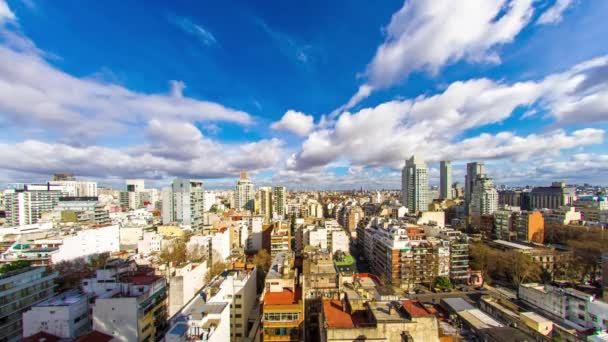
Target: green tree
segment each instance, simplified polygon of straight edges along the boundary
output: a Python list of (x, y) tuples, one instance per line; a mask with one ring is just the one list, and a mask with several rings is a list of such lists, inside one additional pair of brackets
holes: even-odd
[(448, 277), (440, 276), (441, 277), (437, 277), (435, 281), (434, 287), (442, 289), (447, 288), (447, 289), (451, 289), (452, 288), (452, 284), (449, 278)]

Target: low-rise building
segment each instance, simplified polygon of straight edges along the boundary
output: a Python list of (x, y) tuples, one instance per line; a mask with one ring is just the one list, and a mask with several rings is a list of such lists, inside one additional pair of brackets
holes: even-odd
[(49, 333), (58, 337), (68, 339), (74, 339), (90, 331), (92, 327), (89, 301), (91, 297), (77, 289), (73, 289), (50, 298), (32, 306), (31, 309), (23, 313), (23, 337), (28, 337), (40, 332)]
[(86, 278), (81, 281), (81, 286), (86, 293), (96, 296), (93, 306), (93, 329), (112, 336), (121, 341), (148, 341), (161, 339), (167, 328), (167, 286), (165, 278), (154, 274), (154, 269), (138, 266), (132, 261), (116, 260), (109, 261), (104, 267), (97, 270), (95, 278)]

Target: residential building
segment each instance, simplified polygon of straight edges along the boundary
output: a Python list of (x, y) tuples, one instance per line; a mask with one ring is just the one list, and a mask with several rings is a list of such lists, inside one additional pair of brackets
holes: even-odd
[(111, 260), (102, 268), (97, 270), (95, 278), (86, 278), (81, 281), (81, 286), (86, 293), (96, 296), (92, 313), (94, 330), (113, 336), (120, 341), (128, 342), (133, 341), (145, 341), (160, 340), (165, 334), (167, 327), (167, 286), (165, 277), (154, 275), (154, 269), (135, 265), (134, 261)]
[(440, 198), (445, 199), (452, 199), (452, 165), (451, 161), (440, 161)]
[(477, 174), (473, 187), (473, 191), (471, 195), (471, 199), (469, 205), (470, 214), (474, 216), (489, 215), (494, 213), (498, 208), (498, 193), (494, 186), (493, 180), (484, 174)]
[(264, 223), (269, 223), (273, 215), (273, 195), (272, 197), (273, 192), (271, 187), (259, 187), (257, 192), (255, 202), (256, 200), (256, 213), (264, 217)]
[(427, 211), (430, 202), (428, 184), (428, 171), (423, 159), (413, 156), (407, 160), (402, 171), (402, 203), (413, 213), (419, 211)]
[(163, 224), (178, 223), (190, 226), (194, 231), (202, 229), (203, 223), (204, 201), (204, 195), (203, 182), (197, 180), (175, 179), (170, 187), (162, 189), (162, 218)]
[(531, 283), (519, 285), (518, 298), (530, 305), (536, 308), (542, 313), (562, 319), (570, 326), (574, 325), (577, 330), (593, 329), (604, 331), (608, 328), (608, 303), (602, 301), (597, 299), (592, 295), (570, 288), (561, 288), (548, 285)]
[(20, 341), (22, 336), (22, 326), (23, 312), (27, 311), (31, 306), (54, 296), (55, 280), (59, 274), (48, 271), (46, 267), (24, 267), (16, 270), (9, 271), (0, 275), (0, 302), (2, 305), (0, 308), (0, 321), (2, 324), (0, 327), (0, 341)]
[(514, 212), (510, 210), (498, 210), (494, 212), (494, 231), (492, 235), (495, 239), (509, 241), (517, 239), (517, 233), (516, 226), (514, 222)]
[(239, 180), (237, 182), (234, 195), (235, 209), (240, 210), (248, 210), (253, 211), (254, 207), (254, 195), (255, 197), (254, 187), (253, 183), (249, 177), (247, 172), (241, 172)]
[(106, 210), (104, 205), (98, 201), (98, 197), (60, 197), (57, 205), (54, 210), (60, 213), (62, 222), (88, 223), (92, 223), (105, 225), (111, 222), (108, 211)]
[(286, 199), (287, 195), (286, 192), (286, 188), (282, 186), (277, 186), (273, 188), (272, 202), (273, 200), (273, 210), (279, 218), (284, 218), (287, 212), (287, 204)]
[(17, 226), (33, 224), (38, 222), (43, 213), (52, 211), (59, 201), (59, 198), (67, 195), (67, 191), (61, 187), (56, 186), (47, 185), (25, 185), (23, 189), (19, 189), (4, 193), (4, 200), (6, 208), (6, 217), (8, 226)]
[(567, 225), (573, 223), (579, 223), (582, 219), (582, 215), (578, 208), (573, 207), (569, 206), (562, 206), (555, 209), (547, 209), (542, 211), (543, 216), (546, 223), (555, 223), (563, 225)]
[(277, 341), (300, 341), (304, 335), (304, 316), (302, 296), (302, 292), (299, 283), (299, 275), (294, 264), (294, 258), (291, 253), (283, 252), (275, 256), (265, 280), (265, 288), (263, 298), (263, 323), (262, 337), (264, 342)]
[(273, 258), (277, 255), (283, 253), (287, 253), (291, 251), (291, 235), (290, 230), (287, 224), (279, 221), (273, 223), (271, 232), (270, 237), (270, 253)]
[(73, 289), (57, 295), (32, 306), (31, 309), (23, 313), (23, 338), (28, 337), (40, 332), (49, 333), (58, 337), (66, 339), (74, 339), (89, 332), (92, 327), (90, 308), (89, 301), (91, 297), (77, 289)]
[(174, 273), (171, 277), (169, 283), (169, 317), (173, 316), (181, 310), (198, 292), (205, 284), (205, 277), (207, 274), (208, 265), (206, 261), (199, 264), (188, 263), (175, 269)]
[(514, 217), (517, 234), (518, 239), (522, 241), (538, 243), (540, 244), (544, 243), (544, 219), (542, 214), (538, 211), (531, 212), (529, 211), (523, 211), (519, 212), (516, 212)]
[(473, 198), (473, 193), (478, 175), (486, 175), (485, 168), (485, 164), (482, 162), (472, 162), (467, 164), (467, 172), (465, 176), (465, 202), (467, 206), (470, 204)]
[(259, 306), (256, 293), (256, 270), (247, 271), (230, 269), (224, 272), (211, 280), (192, 300), (188, 302), (180, 312), (172, 318), (172, 325), (165, 337), (165, 341), (169, 342), (186, 341), (205, 341), (216, 342), (239, 341), (256, 341), (255, 337), (259, 334)]
[(53, 263), (58, 263), (62, 261), (67, 261), (102, 253), (111, 253), (120, 251), (120, 229), (118, 225), (107, 225), (105, 226), (95, 226), (89, 229), (83, 229), (72, 234), (61, 237), (62, 242), (57, 251), (51, 253), (51, 259)]
[(97, 182), (91, 181), (77, 181), (73, 180), (69, 181), (64, 180), (60, 181), (54, 180), (47, 183), (51, 186), (60, 187), (67, 193), (67, 196), (74, 197), (97, 197), (98, 195)]
[(369, 340), (386, 342), (393, 341), (410, 341), (433, 342), (439, 341), (438, 319), (421, 302), (413, 300), (391, 301), (370, 301), (365, 305), (358, 305), (358, 299), (346, 296), (345, 300), (323, 299), (323, 311), (319, 319), (320, 325), (319, 341), (323, 342)]

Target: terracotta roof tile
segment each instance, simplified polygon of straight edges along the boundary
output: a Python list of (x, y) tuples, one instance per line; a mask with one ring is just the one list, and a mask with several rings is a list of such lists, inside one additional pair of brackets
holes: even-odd
[(406, 300), (402, 301), (403, 308), (413, 317), (419, 317), (432, 316), (432, 314), (417, 300)]

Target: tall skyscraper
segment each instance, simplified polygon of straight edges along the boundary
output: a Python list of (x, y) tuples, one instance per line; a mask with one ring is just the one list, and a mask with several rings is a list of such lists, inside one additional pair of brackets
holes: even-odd
[(255, 195), (253, 182), (250, 180), (247, 172), (241, 172), (240, 177), (235, 188), (235, 194), (234, 192), (235, 200), (235, 209), (252, 210), (254, 209), (254, 199)]
[(451, 161), (440, 161), (440, 198), (445, 199), (452, 199), (452, 166)]
[(287, 207), (286, 200), (286, 188), (282, 186), (276, 186), (273, 190), (273, 207), (274, 205), (273, 211), (279, 216), (282, 218), (285, 216)]
[(408, 208), (410, 212), (423, 211), (427, 211), (429, 203), (428, 174), (428, 170), (423, 159), (413, 156), (408, 161), (407, 159), (402, 172), (402, 198), (404, 206)]
[(204, 198), (203, 182), (197, 180), (175, 179), (170, 187), (163, 188), (162, 193), (162, 217), (164, 225), (174, 222), (190, 225), (194, 231), (201, 228), (203, 224)]
[(472, 162), (467, 164), (467, 172), (465, 176), (465, 202), (468, 206), (472, 199), (472, 195), (474, 188), (477, 175), (485, 174), (485, 164), (482, 162)]

